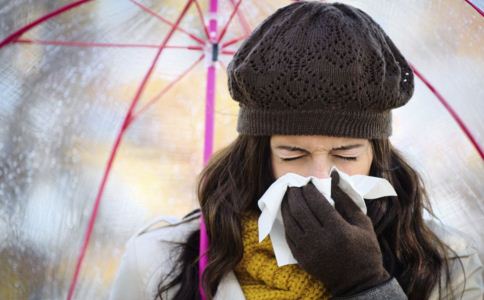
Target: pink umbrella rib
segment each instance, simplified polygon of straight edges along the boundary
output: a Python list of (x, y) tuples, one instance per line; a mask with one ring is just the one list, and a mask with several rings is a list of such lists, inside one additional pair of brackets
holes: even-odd
[(75, 289), (82, 264), (92, 233), (105, 186), (111, 170), (112, 165), (124, 134), (130, 124), (131, 116), (137, 103), (138, 102), (162, 52), (181, 20), (185, 15), (193, 0), (189, 0), (175, 23), (163, 41), (148, 71), (142, 81), (125, 117), (121, 128), (117, 136), (108, 160), (105, 170), (98, 192), (90, 218), (81, 250), (78, 257), (76, 267), (73, 278), (71, 282), (67, 299), (71, 300)]
[(221, 48), (223, 49), (240, 41), (245, 39), (247, 36), (248, 35), (244, 35), (239, 37), (238, 37), (230, 40), (224, 43), (223, 43)]
[[(245, 35), (249, 35), (252, 31), (250, 24), (249, 24), (244, 15), (239, 9), (237, 12), (237, 15), (243, 28), (244, 28), (245, 34)], [(234, 6), (235, 6), (235, 2), (234, 0), (230, 0), (231, 4)]]
[(484, 11), (482, 10), (469, 0), (464, 0), (472, 7), (482, 16), (484, 16)]
[(53, 11), (42, 17), (22, 27), (10, 35), (1, 42), (0, 43), (0, 48), (1, 48), (17, 39), (22, 35), (31, 29), (48, 20), (56, 16), (66, 12), (72, 9), (93, 0), (80, 0), (64, 6), (58, 9)]
[(228, 27), (233, 19), (239, 8), (242, 1), (243, 0), (239, 0), (232, 11), (232, 12), (229, 18), (226, 23), (223, 27), (221, 31), (221, 33), (217, 40), (217, 43), (221, 43), (220, 42), (226, 34)]
[(236, 51), (230, 50), (223, 50), (222, 49), (221, 54), (226, 55), (233, 55), (237, 52)]
[[(48, 40), (44, 40), (24, 39), (20, 38), (12, 42), (14, 43), (33, 44), (47, 45), (60, 46), (85, 47), (102, 47), (125, 48), (148, 48), (159, 49), (159, 45), (139, 44), (113, 43), (84, 42), (78, 41), (66, 41)], [(204, 49), (200, 46), (170, 46), (168, 45), (164, 48), (169, 49), (177, 49), (196, 50), (200, 51)]]
[(471, 132), (456, 112), (445, 99), (442, 95), (412, 64), (411, 66), (414, 72), (422, 81), (437, 98), (450, 114), (460, 127), (468, 138), (479, 154), (482, 160), (484, 159), (484, 155), (483, 151), (481, 147)]
[[(173, 27), (173, 23), (172, 23), (168, 20), (162, 16), (151, 9), (138, 2), (134, 0), (129, 0), (133, 3), (149, 14), (159, 19), (163, 22)], [(205, 41), (201, 38), (194, 35), (195, 34), (190, 33), (185, 30), (181, 28), (179, 28), (175, 29), (184, 33), (199, 43), (199, 44), (204, 45)]]
[(165, 94), (178, 82), (183, 78), (201, 61), (202, 61), (206, 54), (202, 54), (195, 62), (180, 75), (176, 78), (170, 83), (157, 95), (151, 99), (148, 103), (132, 116), (131, 121), (132, 121), (140, 115), (156, 102), (160, 100), (164, 94)]
[(195, 1), (196, 9), (197, 9), (200, 20), (206, 36), (207, 40), (210, 40), (210, 38), (209, 34), (208, 29), (205, 23), (205, 17), (198, 1), (196, 0)]

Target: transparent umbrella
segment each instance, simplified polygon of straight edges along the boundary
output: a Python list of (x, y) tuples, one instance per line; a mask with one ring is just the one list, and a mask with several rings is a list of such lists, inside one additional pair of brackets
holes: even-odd
[[(181, 216), (197, 207), (195, 192), (196, 176), (213, 152), (230, 142), (236, 135), (237, 104), (228, 95), (225, 67), (244, 38), (267, 16), (291, 1), (113, 1), (24, 1), (0, 2), (0, 299), (106, 298), (127, 239), (143, 224), (162, 214)], [(436, 213), (446, 223), (467, 232), (478, 244), (484, 259), (484, 205), (480, 199), (484, 195), (483, 138), (484, 62), (484, 23), (482, 1), (340, 1), (363, 9), (382, 25), (413, 66), (417, 75), (415, 95), (408, 104), (394, 111), (394, 132), (391, 140), (424, 176)]]

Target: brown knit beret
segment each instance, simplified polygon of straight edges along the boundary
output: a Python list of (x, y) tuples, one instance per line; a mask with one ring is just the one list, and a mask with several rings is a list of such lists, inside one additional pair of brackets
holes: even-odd
[(414, 89), (413, 72), (403, 56), (383, 30), (369, 15), (355, 7), (339, 3), (327, 3), (316, 1), (301, 1), (280, 8), (262, 22), (242, 44), (227, 67), (230, 96), (240, 105), (237, 128), (239, 133), (250, 135), (271, 135), (276, 134), (299, 135), (326, 135), (362, 138), (386, 138), (392, 134), (391, 119), (391, 109), (404, 105), (412, 96)]

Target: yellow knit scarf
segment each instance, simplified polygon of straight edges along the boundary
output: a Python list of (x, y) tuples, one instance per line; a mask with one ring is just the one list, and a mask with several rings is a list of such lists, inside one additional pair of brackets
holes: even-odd
[(315, 279), (296, 264), (282, 266), (278, 267), (269, 237), (265, 238), (260, 244), (258, 241), (258, 214), (254, 212), (242, 219), (243, 237), (243, 258), (234, 270), (234, 272), (242, 288), (244, 294), (247, 300), (284, 299), (329, 299), (330, 295), (321, 282)]

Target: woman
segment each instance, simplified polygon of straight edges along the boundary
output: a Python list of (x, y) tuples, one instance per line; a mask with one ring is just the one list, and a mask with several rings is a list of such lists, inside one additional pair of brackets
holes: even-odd
[[(413, 73), (403, 56), (377, 23), (363, 11), (349, 5), (301, 1), (281, 8), (260, 24), (238, 50), (228, 67), (229, 91), (240, 107), (237, 129), (240, 134), (232, 144), (215, 154), (199, 178), (198, 195), (210, 242), (207, 267), (201, 284), (208, 299), (405, 299), (481, 299), (483, 294), (482, 266), (475, 249), (455, 231), (440, 224), (432, 216), (424, 218), (425, 209), (431, 211), (423, 184), (418, 174), (391, 144), (391, 109), (405, 105), (414, 93)], [(111, 299), (196, 299), (200, 297), (198, 275), (200, 210), (196, 210), (181, 221), (159, 228), (148, 226), (130, 240), (111, 295)], [(334, 209), (312, 183), (299, 188), (289, 188), (281, 205), (285, 232), (291, 251), (298, 263), (278, 268), (269, 237), (259, 244), (257, 238), (258, 200), (275, 180), (288, 172), (323, 178), (331, 176)], [(368, 213), (364, 214), (338, 186), (338, 173), (327, 174), (333, 165), (349, 175), (359, 174), (385, 178), (392, 184), (398, 195), (367, 201)]]

